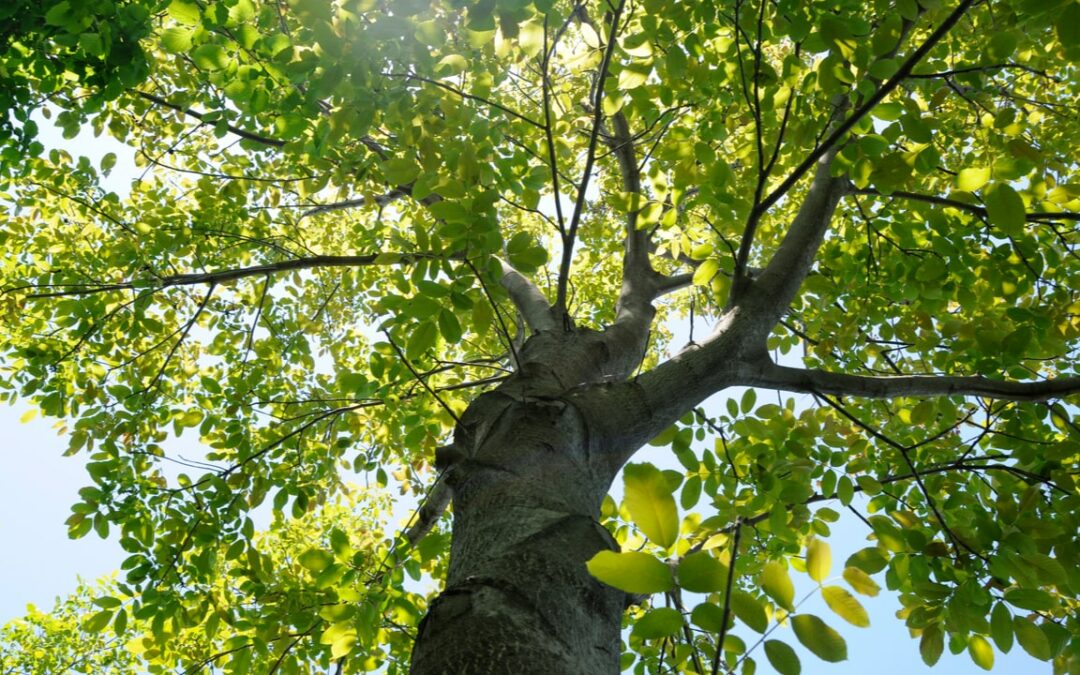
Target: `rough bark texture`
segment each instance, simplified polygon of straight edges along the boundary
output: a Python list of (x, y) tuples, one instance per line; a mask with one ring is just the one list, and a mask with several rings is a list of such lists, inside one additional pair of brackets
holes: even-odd
[(415, 675), (478, 673), (618, 673), (620, 652), (619, 629), (627, 595), (593, 580), (584, 563), (601, 550), (619, 548), (598, 521), (600, 506), (618, 467), (607, 459), (611, 451), (583, 409), (574, 403), (575, 394), (625, 376), (626, 360), (614, 356), (602, 334), (585, 331), (550, 331), (533, 336), (522, 351), (522, 370), (496, 390), (478, 397), (463, 416), (453, 443), (438, 460), (453, 491), (454, 517), (450, 567), (445, 590), (434, 602), (420, 629), (414, 649), (412, 671)]

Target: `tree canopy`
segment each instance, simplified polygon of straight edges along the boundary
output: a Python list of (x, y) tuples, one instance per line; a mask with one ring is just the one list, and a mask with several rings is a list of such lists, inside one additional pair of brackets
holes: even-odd
[[(629, 595), (621, 663), (637, 672), (754, 672), (757, 663), (793, 675), (805, 659), (844, 660), (845, 640), (825, 619), (799, 610), (790, 577), (806, 573), (839, 618), (858, 627), (868, 622), (857, 597), (889, 587), (927, 665), (949, 648), (989, 670), (996, 654), (1018, 647), (1062, 673), (1080, 673), (1080, 487), (1080, 182), (1075, 152), (1080, 140), (1080, 4), (1073, 0), (692, 1), (553, 0), (19, 0), (0, 6), (0, 322), (0, 395), (60, 419), (89, 476), (67, 523), (71, 537), (117, 537), (128, 555), (118, 576), (0, 630), (0, 664), (14, 672), (406, 672), (421, 622), (448, 572), (451, 540), (446, 469), (460, 463), (473, 403), (498, 390), (525, 400), (532, 381), (549, 408), (572, 404), (617, 451), (605, 463), (623, 471), (621, 500), (604, 499), (599, 518), (618, 546), (587, 561), (590, 574)], [(79, 147), (47, 147), (37, 128), (48, 119), (70, 138), (88, 127), (133, 148), (140, 175), (123, 191), (105, 185), (117, 155), (90, 161)], [(842, 509), (866, 523), (867, 547), (833, 566), (827, 538)], [(734, 385), (752, 387), (721, 409), (701, 406), (707, 396)], [(420, 506), (400, 532), (389, 516), (401, 494)], [(180, 436), (199, 438), (206, 456), (183, 459), (172, 449)], [(671, 461), (630, 461), (647, 439)], [(595, 379), (561, 381), (587, 361), (598, 363)], [(673, 320), (689, 330), (689, 345), (671, 345)]]

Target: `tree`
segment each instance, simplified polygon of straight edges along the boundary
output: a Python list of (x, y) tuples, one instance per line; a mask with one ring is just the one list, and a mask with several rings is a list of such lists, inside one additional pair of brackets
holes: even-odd
[[(441, 672), (610, 673), (634, 661), (636, 671), (749, 672), (763, 659), (784, 675), (800, 672), (790, 637), (827, 662), (846, 658), (843, 637), (794, 603), (789, 570), (806, 571), (841, 619), (866, 624), (859, 600), (829, 579), (828, 525), (844, 506), (864, 520), (873, 543), (847, 560), (842, 577), (859, 594), (889, 585), (928, 665), (948, 646), (986, 668), (1015, 642), (1062, 673), (1080, 670), (1078, 527), (1080, 194), (1076, 162), (1080, 5), (1071, 0), (684, 3), (535, 0), (128, 0), (13, 3), (3, 34), (4, 127), (3, 334), (6, 398), (29, 397), (45, 414), (67, 419), (71, 454), (85, 454), (90, 479), (68, 521), (71, 537), (118, 532), (128, 556), (119, 581), (81, 599), (84, 629), (152, 672), (216, 667), (228, 672)], [(40, 142), (34, 110), (74, 134), (86, 124), (134, 148), (144, 172), (123, 196), (100, 186), (117, 157), (94, 163)], [(419, 496), (421, 506), (402, 533), (381, 533), (386, 486)], [(207, 455), (176, 470), (168, 446), (195, 429)], [(650, 440), (678, 461), (678, 470), (630, 460)], [(736, 385), (753, 388), (723, 412), (701, 406), (708, 396)], [(667, 358), (671, 318), (689, 316), (690, 343)], [(758, 403), (757, 389), (809, 394), (814, 404)], [(32, 622), (9, 627), (5, 640), (24, 645), (50, 630)], [(622, 470), (622, 505), (605, 495)], [(367, 477), (366, 489), (345, 488), (353, 471)], [(437, 525), (452, 498), (452, 529)], [(34, 663), (16, 645), (10, 663)]]

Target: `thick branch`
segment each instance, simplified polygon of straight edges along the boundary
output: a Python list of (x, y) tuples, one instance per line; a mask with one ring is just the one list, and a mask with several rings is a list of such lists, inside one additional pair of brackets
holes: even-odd
[(740, 384), (795, 392), (871, 398), (888, 398), (922, 396), (973, 396), (1012, 401), (1046, 401), (1080, 393), (1080, 377), (1067, 377), (1031, 382), (995, 380), (980, 376), (865, 376), (789, 367), (766, 363)]
[[(646, 325), (652, 320), (651, 301), (655, 295), (654, 280), (655, 275), (649, 262), (649, 234), (647, 230), (638, 228), (638, 210), (632, 210), (626, 217), (624, 238), (623, 273), (620, 295), (616, 312), (616, 322), (631, 321), (644, 318)], [(634, 195), (641, 195), (640, 173), (629, 125), (624, 113), (620, 111), (611, 117), (612, 132), (609, 137), (608, 143), (616, 159), (621, 173), (624, 192)]]
[(305, 269), (339, 267), (355, 267), (388, 264), (412, 264), (420, 260), (431, 259), (460, 258), (460, 255), (444, 255), (424, 253), (394, 255), (374, 254), (355, 256), (315, 256), (253, 266), (199, 273), (191, 273), (99, 284), (59, 284), (48, 286), (26, 286), (5, 290), (3, 295), (22, 290), (46, 287), (66, 289), (30, 294), (26, 297), (34, 299), (69, 296), (80, 296), (120, 290), (128, 290), (209, 284), (218, 284), (248, 277)]
[(553, 330), (557, 324), (552, 308), (543, 294), (535, 284), (502, 259), (498, 259), (502, 269), (501, 285), (505, 288), (511, 299), (529, 327), (534, 331)]
[(821, 157), (814, 179), (806, 196), (779, 247), (764, 270), (748, 289), (746, 299), (733, 296), (732, 300), (745, 306), (756, 318), (762, 338), (790, 305), (803, 281), (809, 273), (839, 201), (851, 185), (846, 178), (830, 176), (830, 168), (835, 151)]
[[(887, 195), (870, 188), (852, 190), (852, 194), (872, 196), (887, 198), (897, 198), (949, 207), (973, 214), (982, 219), (986, 219), (988, 214), (984, 207), (948, 198), (905, 191), (895, 191)], [(1029, 222), (1035, 222), (1047, 220), (1059, 220), (1080, 221), (1080, 213), (1064, 212), (1033, 212), (1025, 213), (1025, 219)]]

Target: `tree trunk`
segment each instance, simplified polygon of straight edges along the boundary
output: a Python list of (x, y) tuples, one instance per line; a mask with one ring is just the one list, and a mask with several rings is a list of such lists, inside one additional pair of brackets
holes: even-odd
[[(526, 344), (518, 374), (495, 391), (481, 395), (466, 412), (456, 430), (454, 443), (438, 461), (453, 492), (454, 508), (450, 566), (446, 585), (420, 626), (412, 654), (412, 675), (489, 673), (584, 674), (619, 672), (621, 617), (626, 605), (627, 594), (595, 581), (584, 564), (599, 551), (619, 547), (597, 520), (601, 504), (617, 469), (607, 460), (602, 438), (590, 432), (590, 422), (566, 394), (612, 377), (604, 372), (605, 355), (594, 349), (599, 343), (575, 333)], [(558, 360), (551, 350), (563, 345)]]

